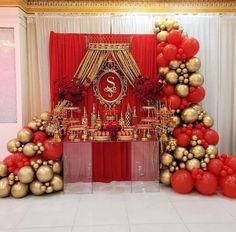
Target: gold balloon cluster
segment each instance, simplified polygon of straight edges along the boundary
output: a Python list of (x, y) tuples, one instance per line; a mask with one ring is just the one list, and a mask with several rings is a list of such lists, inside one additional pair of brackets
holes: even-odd
[(42, 113), (41, 113), (40, 117), (33, 117), (33, 119), (26, 125), (33, 131), (44, 131), (46, 128), (48, 121), (52, 118), (52, 114), (48, 112), (44, 112)]

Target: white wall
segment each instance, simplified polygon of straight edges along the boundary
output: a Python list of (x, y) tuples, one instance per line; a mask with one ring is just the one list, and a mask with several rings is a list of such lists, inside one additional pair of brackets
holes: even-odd
[[(26, 22), (24, 13), (19, 8), (15, 7), (0, 7), (0, 28), (14, 28), (15, 50), (15, 60), (16, 90), (17, 118), (16, 123), (0, 123), (0, 161), (5, 156), (9, 154), (6, 148), (6, 145), (9, 140), (16, 137), (17, 131), (24, 125), (27, 120), (24, 115), (24, 112), (27, 111), (27, 97), (25, 93), (27, 93), (27, 70), (26, 47)], [(7, 89), (7, 83), (0, 83), (2, 85), (6, 84)], [(0, 92), (0, 99), (2, 94), (4, 94)]]

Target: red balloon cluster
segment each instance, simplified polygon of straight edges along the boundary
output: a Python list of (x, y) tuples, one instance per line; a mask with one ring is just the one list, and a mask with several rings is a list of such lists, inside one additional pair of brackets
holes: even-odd
[(44, 147), (45, 149), (41, 156), (46, 160), (59, 160), (61, 158), (63, 151), (63, 144), (60, 142), (55, 142), (48, 140), (47, 139), (44, 143)]

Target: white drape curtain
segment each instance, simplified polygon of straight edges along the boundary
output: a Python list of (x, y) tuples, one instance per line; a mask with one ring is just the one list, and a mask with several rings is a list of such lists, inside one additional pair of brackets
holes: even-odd
[(28, 18), (28, 44), (30, 85), (31, 89), (29, 94), (29, 98), (31, 102), (31, 115), (38, 114), (43, 110), (49, 109), (50, 100), (49, 97), (49, 72), (48, 51), (49, 35), (50, 31), (61, 32), (91, 33), (138, 34), (149, 34), (153, 33), (154, 22), (161, 17), (173, 18), (179, 21), (184, 27), (189, 36), (195, 36), (199, 41), (201, 46), (198, 55), (202, 62), (201, 71), (205, 78), (206, 97), (203, 104), (209, 115), (213, 116), (215, 120), (215, 129), (220, 133), (220, 142), (218, 147), (220, 152), (232, 153), (236, 153), (236, 124), (234, 119), (236, 119), (236, 93), (234, 90), (236, 87), (236, 70), (236, 46), (235, 42), (236, 34), (236, 15), (220, 15), (216, 14), (196, 15), (176, 15), (172, 14), (162, 15), (156, 14), (124, 15), (109, 14), (105, 15), (56, 16), (39, 15), (33, 18)]

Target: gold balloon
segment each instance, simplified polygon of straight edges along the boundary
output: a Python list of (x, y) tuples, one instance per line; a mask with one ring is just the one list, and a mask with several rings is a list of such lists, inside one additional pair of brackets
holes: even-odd
[(45, 191), (41, 190), (44, 188), (40, 188), (44, 185), (40, 182), (41, 181), (35, 180), (30, 184), (30, 190), (34, 195), (38, 196), (44, 194)]
[(26, 128), (24, 128), (20, 130), (17, 134), (17, 138), (20, 142), (25, 143), (26, 143), (30, 142), (33, 136), (33, 134), (31, 130)]
[(192, 171), (192, 169), (196, 168), (200, 168), (200, 161), (198, 159), (194, 158), (190, 160), (189, 159), (186, 163), (186, 166), (187, 170)]
[(32, 168), (33, 167), (27, 166), (23, 167), (22, 167), (19, 171), (17, 175), (19, 179), (20, 182), (26, 184), (31, 183), (34, 179), (34, 172)]
[(7, 177), (5, 178), (0, 179), (0, 196), (1, 198), (9, 196), (11, 188), (8, 182), (8, 178)]
[(44, 165), (40, 166), (36, 173), (36, 175), (39, 181), (42, 182), (47, 182), (51, 180), (53, 176), (53, 171), (51, 167), (47, 165)]
[(18, 145), (21, 145), (19, 141), (17, 139), (14, 139), (10, 140), (7, 144), (7, 150), (11, 153), (17, 152), (17, 149)]
[(170, 171), (168, 170), (170, 169), (164, 169), (166, 170), (162, 170), (160, 174), (160, 180), (163, 184), (167, 185), (171, 185), (170, 184), (171, 175), (172, 175)]
[(170, 164), (173, 162), (174, 158), (171, 154), (167, 153), (164, 153), (161, 157), (161, 163), (166, 166), (172, 165)]
[(52, 185), (53, 191), (59, 191), (63, 189), (63, 180), (61, 176), (56, 174), (55, 174), (50, 182), (51, 187)]
[(176, 69), (180, 66), (181, 62), (177, 60), (172, 60), (171, 62), (170, 60), (169, 67), (172, 69)]
[(26, 196), (28, 192), (29, 187), (28, 186), (27, 184), (24, 184), (20, 182), (18, 182), (14, 184), (11, 189), (11, 195), (15, 198), (22, 198)]
[(218, 151), (217, 147), (213, 145), (209, 145), (206, 150), (206, 153), (210, 155), (215, 155), (219, 152)]
[(191, 59), (186, 62), (186, 66), (189, 72), (195, 72), (199, 70), (201, 66), (201, 62), (199, 58), (194, 57), (194, 58)]
[(208, 126), (208, 128), (213, 126), (214, 124), (214, 120), (211, 116), (207, 115), (203, 117), (203, 123), (207, 128)]
[(59, 161), (55, 161), (57, 162), (54, 162), (52, 168), (54, 173), (60, 174), (62, 170), (62, 166), (60, 162)]
[(8, 172), (8, 169), (6, 165), (2, 162), (0, 162), (0, 178), (3, 177), (7, 176)]
[(162, 42), (166, 41), (167, 35), (168, 37), (168, 32), (166, 31), (162, 31), (157, 34), (157, 38), (159, 42)]
[(171, 84), (176, 84), (178, 81), (178, 74), (173, 70), (169, 71), (166, 75), (166, 81)]
[(172, 20), (173, 19), (169, 19), (166, 21), (166, 25), (167, 31), (170, 31), (174, 26), (175, 23), (176, 25), (176, 21)]
[(188, 96), (189, 92), (189, 89), (187, 85), (181, 84), (177, 84), (175, 88), (177, 95), (181, 96), (179, 97), (184, 97)]
[(198, 73), (193, 73), (189, 78), (189, 84), (192, 86), (200, 86), (204, 83), (204, 79), (202, 74)]
[(25, 155), (29, 157), (31, 157), (35, 155), (36, 153), (36, 151), (34, 149), (35, 144), (30, 142), (31, 143), (28, 143), (24, 146), (23, 151), (24, 155)]
[(186, 148), (182, 147), (177, 147), (174, 152), (174, 157), (179, 160), (181, 160), (186, 152), (187, 151)]
[(180, 117), (176, 116), (172, 116), (172, 122), (169, 124), (172, 125), (175, 127), (181, 124), (181, 120)]
[(198, 112), (194, 109), (191, 107), (190, 108), (186, 108), (186, 109), (182, 111), (181, 119), (186, 123), (191, 123), (195, 122), (198, 118)]
[(191, 108), (195, 109), (199, 114), (203, 111), (203, 109), (202, 105), (198, 104), (194, 104), (196, 105), (192, 105)]
[(51, 116), (50, 112), (46, 112), (48, 111), (41, 113), (40, 118), (41, 120), (46, 121), (50, 120)]
[(203, 146), (199, 145), (195, 146), (190, 149), (190, 151), (193, 155), (195, 158), (200, 158), (204, 156), (205, 156), (205, 150)]
[(168, 73), (169, 69), (169, 67), (160, 67), (159, 69), (159, 73), (163, 75), (166, 75)]
[(37, 131), (38, 129), (37, 125), (35, 121), (30, 121), (27, 125), (28, 127), (34, 131)]

